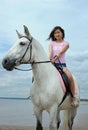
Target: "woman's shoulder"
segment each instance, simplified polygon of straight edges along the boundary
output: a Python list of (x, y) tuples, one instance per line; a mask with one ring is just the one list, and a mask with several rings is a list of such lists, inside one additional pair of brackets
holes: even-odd
[(65, 45), (69, 45), (69, 42), (65, 41), (63, 41), (64, 46)]
[(58, 44), (54, 41), (52, 41), (48, 44), (51, 46), (62, 45), (62, 46), (65, 45), (69, 45), (69, 42), (65, 41), (61, 42), (61, 44)]
[(52, 41), (48, 44), (51, 46), (52, 46), (56, 43), (53, 41)]

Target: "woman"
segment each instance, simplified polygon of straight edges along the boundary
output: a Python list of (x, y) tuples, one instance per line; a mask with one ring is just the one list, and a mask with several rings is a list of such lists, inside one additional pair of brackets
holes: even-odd
[(73, 78), (70, 72), (67, 68), (66, 65), (65, 54), (69, 47), (69, 43), (65, 41), (64, 40), (65, 34), (63, 28), (59, 27), (61, 26), (56, 26), (51, 32), (48, 38), (48, 40), (49, 40), (53, 41), (49, 44), (49, 58), (54, 65), (55, 63), (56, 68), (61, 67), (63, 67), (63, 71), (65, 72), (68, 77), (70, 81), (71, 90), (73, 97), (71, 97), (71, 104), (75, 106), (75, 108), (78, 104), (77, 99), (75, 96), (75, 87)]

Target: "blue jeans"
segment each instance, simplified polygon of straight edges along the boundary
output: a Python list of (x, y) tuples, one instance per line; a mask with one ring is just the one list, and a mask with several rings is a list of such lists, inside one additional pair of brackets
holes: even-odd
[(61, 68), (66, 67), (66, 63), (54, 63), (54, 64), (57, 69)]

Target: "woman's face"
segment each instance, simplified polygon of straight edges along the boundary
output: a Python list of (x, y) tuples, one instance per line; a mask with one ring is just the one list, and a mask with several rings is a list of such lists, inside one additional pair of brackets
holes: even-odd
[(62, 40), (63, 39), (63, 35), (61, 31), (58, 29), (57, 28), (54, 32), (54, 38), (57, 40)]

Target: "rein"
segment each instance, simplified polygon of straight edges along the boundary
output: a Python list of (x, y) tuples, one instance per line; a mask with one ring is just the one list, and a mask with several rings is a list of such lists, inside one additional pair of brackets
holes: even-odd
[[(38, 62), (32, 61), (34, 62), (26, 63), (24, 64), (31, 64), (31, 65), (35, 64), (46, 63), (50, 63), (52, 61), (42, 61)], [(32, 69), (33, 68), (29, 69), (22, 69), (15, 67), (14, 69), (22, 71), (31, 71)]]
[(21, 71), (31, 71), (33, 69), (22, 69), (15, 67), (14, 69)]

